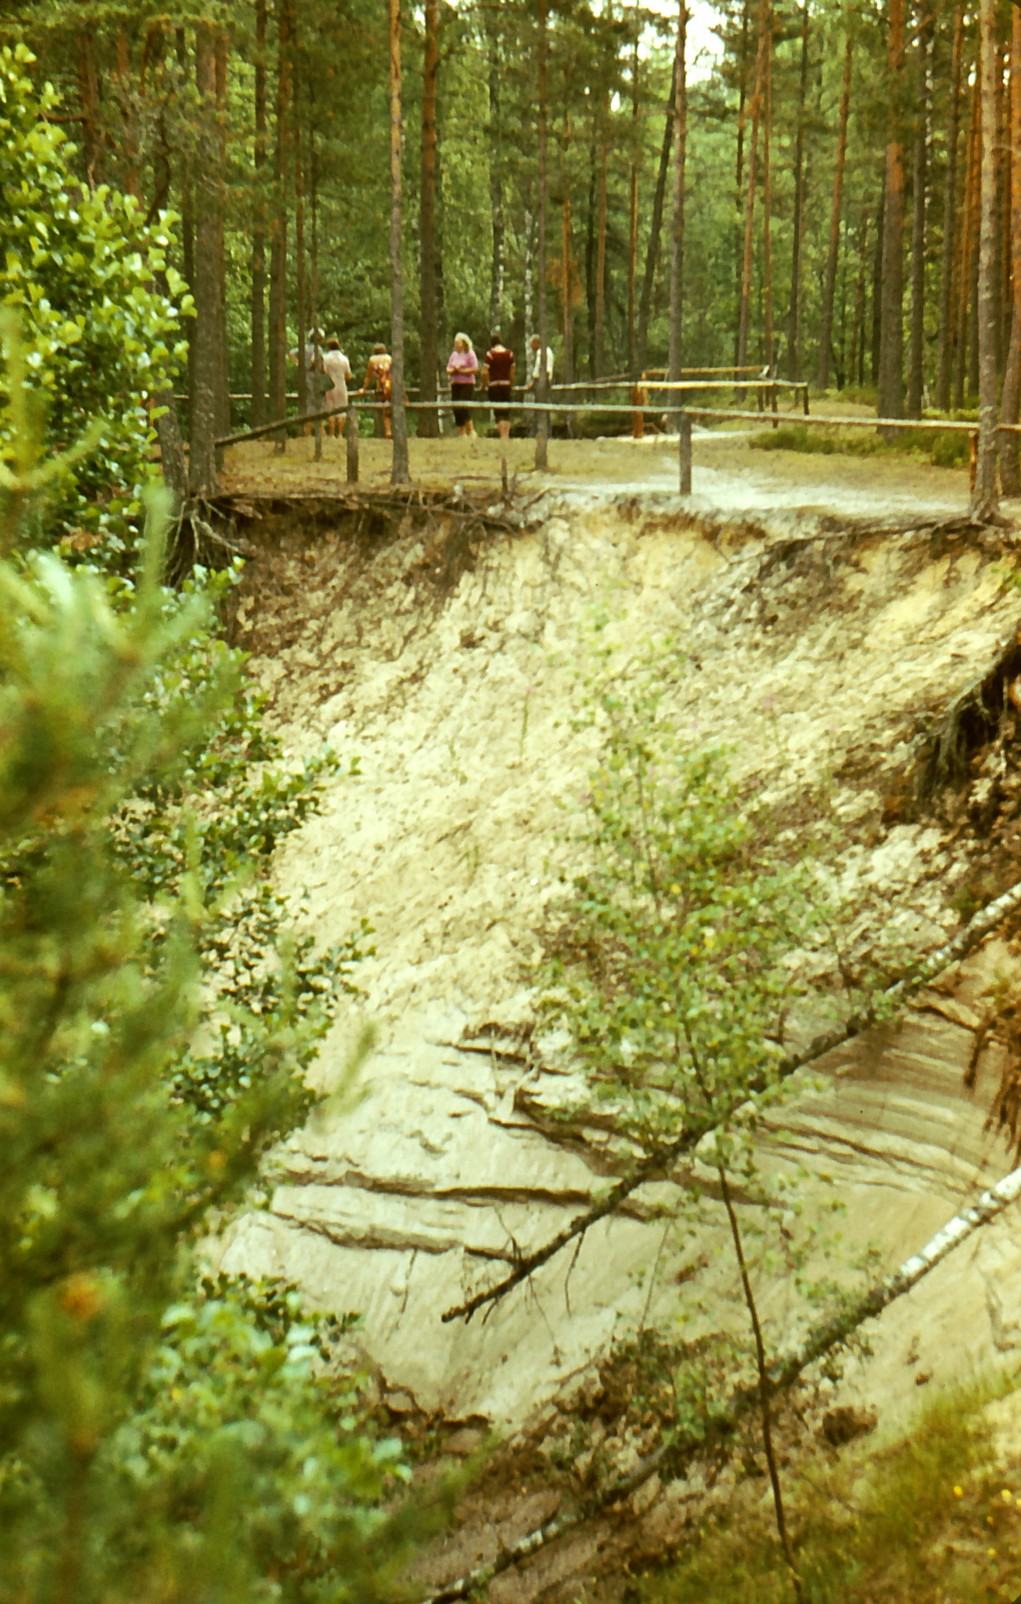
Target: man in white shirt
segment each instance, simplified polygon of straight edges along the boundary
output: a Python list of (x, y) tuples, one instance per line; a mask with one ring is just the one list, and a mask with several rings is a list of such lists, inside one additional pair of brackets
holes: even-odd
[[(532, 356), (531, 376), (524, 389), (539, 392), (541, 387), (542, 369), (541, 341), (538, 334), (531, 336), (530, 345)], [(552, 349), (546, 346), (546, 387), (552, 386), (554, 361)], [(537, 411), (533, 411), (529, 418), (529, 432), (534, 436), (538, 431), (541, 414)], [(547, 433), (548, 431), (548, 418), (547, 414)], [(549, 399), (548, 393), (545, 399)]]

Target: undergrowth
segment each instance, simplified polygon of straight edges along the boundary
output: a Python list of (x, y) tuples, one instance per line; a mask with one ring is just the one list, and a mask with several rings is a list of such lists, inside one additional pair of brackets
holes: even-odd
[[(986, 1383), (936, 1398), (903, 1437), (873, 1453), (868, 1462), (851, 1450), (837, 1458), (821, 1449), (786, 1478), (786, 1494), (807, 1604), (987, 1604), (994, 1600), (1017, 1600), (1021, 1584), (1021, 1460), (1005, 1469), (992, 1463), (991, 1425), (985, 1410), (992, 1389)], [(780, 1554), (763, 1481), (745, 1482), (724, 1515), (705, 1524), (699, 1537), (687, 1537), (685, 1558), (653, 1577), (644, 1578), (630, 1595), (634, 1604), (729, 1604), (741, 1598), (761, 1604), (787, 1604), (791, 1597), (790, 1579)]]
[(966, 467), (968, 460), (968, 435), (964, 432), (931, 432), (923, 428), (898, 430), (894, 442), (883, 440), (877, 431), (861, 428), (842, 428), (836, 425), (824, 429), (804, 424), (785, 424), (775, 429), (765, 429), (753, 436), (750, 443), (754, 449), (863, 457), (886, 456), (907, 456), (926, 461), (937, 467)]

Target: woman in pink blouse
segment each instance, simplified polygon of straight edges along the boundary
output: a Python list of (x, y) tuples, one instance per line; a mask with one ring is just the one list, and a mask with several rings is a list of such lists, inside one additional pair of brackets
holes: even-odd
[(450, 381), (454, 420), (461, 437), (475, 437), (471, 411), (463, 403), (472, 401), (476, 377), (479, 368), (478, 357), (474, 351), (471, 339), (465, 333), (458, 333), (455, 337), (453, 350), (448, 358), (447, 371)]

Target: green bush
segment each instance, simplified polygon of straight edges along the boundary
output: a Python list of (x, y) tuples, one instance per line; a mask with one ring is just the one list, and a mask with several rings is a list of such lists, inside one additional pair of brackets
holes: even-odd
[[(168, 261), (170, 216), (147, 228), (136, 200), (104, 186), (92, 194), (74, 179), (70, 162), (73, 149), (57, 122), (59, 99), (48, 84), (37, 91), (29, 75), (35, 59), (24, 45), (0, 48), (0, 306), (17, 312), (26, 348), (25, 391), (16, 412), (12, 393), (0, 397), (0, 465), (14, 466), (26, 438), (43, 426), (62, 470), (48, 488), (45, 511), (36, 497), (33, 513), (36, 538), (66, 539), (75, 550), (99, 550), (112, 562), (136, 539), (142, 523), (142, 491), (155, 477), (149, 458), (154, 437), (146, 399), (166, 389), (184, 354), (178, 318), (191, 304), (182, 281)], [(88, 433), (88, 448), (75, 460), (70, 449)]]

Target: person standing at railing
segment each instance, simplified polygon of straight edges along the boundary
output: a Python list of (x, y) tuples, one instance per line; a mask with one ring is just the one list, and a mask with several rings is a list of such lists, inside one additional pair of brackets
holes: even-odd
[(348, 357), (341, 351), (339, 340), (332, 336), (328, 341), (322, 360), (324, 373), (331, 386), (323, 397), (323, 408), (328, 413), (337, 408), (344, 408), (345, 412), (335, 413), (324, 420), (326, 433), (338, 437), (342, 434), (346, 418), (346, 410), (348, 403), (348, 383), (353, 379)]
[[(531, 336), (530, 347), (532, 355), (531, 375), (525, 389), (537, 394), (538, 399), (548, 399), (549, 393), (553, 378), (554, 362), (552, 349), (547, 345), (545, 353), (545, 387), (542, 383), (543, 375), (543, 363), (541, 351), (541, 342), (539, 334)], [(531, 435), (537, 435), (541, 413), (534, 409), (529, 418), (529, 431)]]
[(447, 373), (450, 381), (452, 402), (455, 424), (461, 437), (475, 437), (471, 411), (464, 403), (470, 403), (474, 397), (475, 380), (479, 370), (479, 363), (470, 338), (461, 331), (455, 336), (454, 347), (447, 361)]
[(366, 391), (374, 390), (377, 401), (383, 403), (382, 410), (376, 414), (378, 424), (375, 433), (390, 440), (392, 429), (392, 411), (390, 405), (392, 389), (392, 358), (383, 344), (377, 343), (373, 348), (367, 364), (363, 388)]
[(485, 357), (482, 382), (486, 385), (489, 400), (493, 406), (493, 416), (501, 440), (508, 440), (510, 432), (510, 413), (505, 408), (510, 401), (515, 367), (515, 354), (503, 343), (498, 330), (490, 335), (490, 348)]

